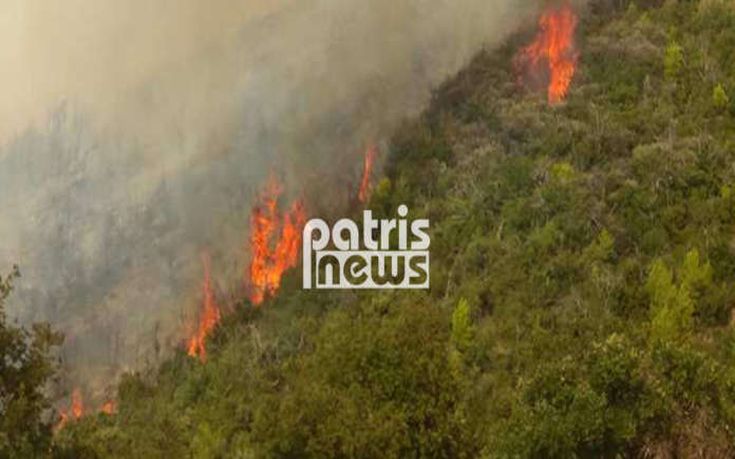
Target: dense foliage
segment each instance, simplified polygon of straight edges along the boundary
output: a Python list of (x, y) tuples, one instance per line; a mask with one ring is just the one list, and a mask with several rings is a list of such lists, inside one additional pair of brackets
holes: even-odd
[(30, 330), (8, 323), (3, 304), (13, 289), (12, 280), (20, 275), (17, 266), (11, 274), (5, 277), (0, 276), (0, 458), (23, 458), (46, 455), (51, 445), (51, 427), (46, 415), (51, 406), (46, 394), (46, 385), (51, 379), (57, 369), (51, 356), (52, 348), (61, 344), (62, 337), (52, 331), (48, 324), (37, 324)]
[(580, 66), (567, 102), (550, 108), (541, 95), (517, 87), (512, 56), (528, 36), (515, 36), (500, 50), (482, 53), (462, 72), (438, 90), (426, 114), (397, 131), (384, 178), (377, 187), (370, 208), (392, 216), (399, 203), (408, 203), (413, 216), (432, 219), (432, 288), (429, 292), (317, 293), (300, 291), (298, 273), (291, 273), (279, 296), (255, 311), (246, 303), (223, 323), (208, 344), (211, 356), (205, 365), (180, 353), (154, 373), (129, 375), (119, 384), (118, 414), (90, 416), (63, 429), (57, 437), (57, 454), (78, 457), (607, 457), (649, 455), (654, 457), (733, 456), (735, 419), (735, 335), (731, 318), (735, 289), (735, 7), (730, 1), (594, 2), (582, 18), (579, 34)]

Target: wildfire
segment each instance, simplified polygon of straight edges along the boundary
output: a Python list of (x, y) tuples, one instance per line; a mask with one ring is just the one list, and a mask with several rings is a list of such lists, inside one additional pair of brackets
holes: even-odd
[(84, 416), (84, 408), (81, 390), (78, 388), (74, 388), (71, 395), (71, 405), (67, 411), (62, 411), (59, 413), (60, 417), (60, 421), (56, 424), (55, 429), (57, 431), (61, 429), (71, 420), (77, 420)]
[(365, 152), (363, 169), (363, 173), (358, 194), (359, 201), (364, 204), (369, 200), (371, 191), (371, 180), (374, 162), (378, 154), (377, 148), (372, 144)]
[(535, 75), (544, 70), (548, 70), (548, 78), (547, 97), (549, 104), (556, 104), (562, 102), (565, 98), (575, 72), (579, 55), (575, 48), (574, 41), (574, 35), (579, 19), (568, 3), (563, 5), (549, 8), (541, 17), (539, 21), (540, 30), (533, 43), (522, 49), (516, 58), (516, 68), (529, 71)]
[(259, 201), (253, 208), (251, 215), (251, 233), (250, 238), (251, 260), (248, 273), (251, 302), (255, 305), (261, 304), (267, 295), (274, 295), (280, 287), (281, 279), (286, 270), (296, 265), (301, 241), (301, 230), (305, 222), (305, 213), (302, 201), (295, 201), (285, 215), (281, 216), (278, 210), (278, 198), (282, 192), (282, 188), (275, 178), (271, 177), (261, 193)]
[(202, 291), (203, 295), (198, 327), (190, 338), (188, 344), (188, 355), (192, 357), (199, 357), (202, 362), (206, 362), (206, 355), (205, 342), (206, 338), (219, 322), (221, 317), (219, 308), (217, 304), (211, 282), (210, 269), (210, 259), (207, 254), (203, 254), (202, 259), (204, 270), (204, 279), (202, 287)]

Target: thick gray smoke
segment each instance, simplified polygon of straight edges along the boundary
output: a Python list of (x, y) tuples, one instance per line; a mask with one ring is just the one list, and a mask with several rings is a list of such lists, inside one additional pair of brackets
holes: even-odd
[(205, 250), (212, 254), (214, 273), (220, 292), (237, 288), (245, 266), (249, 210), (253, 197), (271, 170), (284, 177), (289, 193), (295, 194), (318, 183), (325, 201), (345, 204), (346, 184), (356, 176), (365, 145), (383, 140), (402, 119), (416, 114), (429, 100), (430, 90), (466, 63), (482, 46), (494, 46), (526, 16), (527, 3), (514, 0), (250, 0), (1, 0), (8, 14), (0, 17), (0, 63), (6, 71), (0, 81), (7, 94), (0, 109), (0, 263), (7, 267), (19, 263), (23, 274), (9, 311), (23, 322), (49, 320), (68, 335), (63, 352), (72, 383), (102, 385), (121, 370), (152, 363), (181, 340), (197, 303), (202, 274), (199, 253)]

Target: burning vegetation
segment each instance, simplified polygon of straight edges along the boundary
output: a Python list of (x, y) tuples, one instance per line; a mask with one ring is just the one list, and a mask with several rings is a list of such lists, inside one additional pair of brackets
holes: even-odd
[(202, 302), (198, 326), (188, 341), (187, 352), (190, 357), (198, 357), (202, 362), (206, 362), (206, 355), (205, 341), (207, 337), (216, 326), (220, 320), (221, 316), (220, 310), (217, 304), (211, 280), (211, 260), (208, 254), (202, 254), (202, 261), (204, 269), (204, 278), (202, 286)]
[(283, 190), (276, 178), (272, 176), (263, 189), (256, 204), (253, 208), (251, 215), (251, 229), (250, 240), (251, 262), (246, 275), (246, 283), (249, 288), (249, 295), (251, 302), (255, 305), (261, 304), (268, 295), (272, 296), (278, 291), (284, 272), (288, 269), (296, 266), (301, 242), (301, 232), (306, 219), (303, 201), (299, 200), (295, 201), (284, 215), (280, 213), (278, 207), (278, 201)]
[(109, 400), (103, 404), (101, 410), (104, 413), (108, 415), (112, 415), (116, 413), (117, 411), (117, 402), (114, 400)]
[[(89, 413), (86, 411), (81, 389), (79, 387), (75, 387), (72, 392), (70, 404), (66, 410), (59, 410), (59, 416), (60, 418), (53, 430), (57, 432), (62, 429), (70, 422), (79, 420)], [(117, 411), (117, 402), (113, 398), (107, 401), (99, 408), (99, 412), (109, 415), (114, 415)]]
[[(282, 187), (275, 177), (271, 177), (265, 186), (252, 210), (250, 241), (251, 260), (246, 277), (250, 300), (255, 305), (261, 304), (268, 295), (273, 296), (280, 286), (282, 276), (286, 270), (296, 265), (301, 241), (301, 230), (305, 222), (305, 216), (303, 202), (299, 200), (293, 203), (289, 211), (282, 215), (278, 211), (278, 199), (282, 192)], [(221, 310), (217, 303), (211, 277), (211, 260), (209, 254), (202, 254), (202, 260), (204, 271), (204, 278), (202, 286), (202, 302), (197, 324), (187, 342), (187, 353), (190, 357), (197, 358), (203, 363), (207, 361), (206, 340), (221, 319)]]
[(71, 396), (71, 403), (69, 407), (66, 411), (60, 411), (60, 420), (55, 427), (57, 431), (65, 427), (68, 422), (78, 420), (84, 416), (84, 406), (81, 391), (78, 387), (73, 389)]
[(576, 71), (579, 54), (576, 50), (574, 39), (578, 18), (568, 2), (558, 6), (552, 6), (543, 13), (539, 21), (539, 31), (532, 43), (521, 50), (515, 58), (515, 66), (519, 76), (519, 82), (527, 86), (536, 87), (543, 81), (546, 86), (548, 104), (554, 105), (562, 102), (566, 97), (572, 80)]
[(373, 173), (374, 163), (378, 154), (377, 146), (371, 145), (365, 151), (363, 166), (363, 171), (358, 192), (358, 198), (359, 202), (364, 204), (369, 200), (372, 189), (372, 185), (371, 181)]

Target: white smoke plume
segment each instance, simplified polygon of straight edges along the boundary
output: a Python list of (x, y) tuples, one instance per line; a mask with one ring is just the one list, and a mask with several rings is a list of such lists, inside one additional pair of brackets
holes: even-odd
[[(271, 170), (283, 175), (292, 194), (314, 183), (341, 196), (346, 191), (341, 180), (358, 170), (363, 147), (388, 136), (400, 121), (419, 112), (429, 101), (431, 89), (463, 66), (480, 48), (495, 46), (526, 17), (536, 1), (501, 0), (0, 0), (0, 192), (0, 267), (19, 263), (23, 274), (9, 312), (23, 322), (46, 320), (68, 335), (63, 353), (71, 371), (68, 378), (77, 384), (108, 380), (121, 370), (150, 363), (181, 340), (186, 316), (196, 308), (201, 275), (199, 251), (209, 250), (221, 291), (238, 283), (245, 264), (249, 206), (255, 193)], [(322, 192), (326, 201), (345, 202)]]

